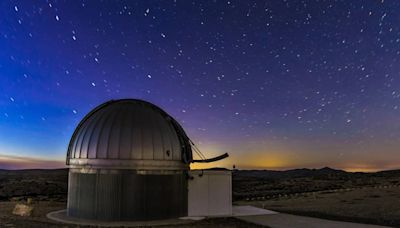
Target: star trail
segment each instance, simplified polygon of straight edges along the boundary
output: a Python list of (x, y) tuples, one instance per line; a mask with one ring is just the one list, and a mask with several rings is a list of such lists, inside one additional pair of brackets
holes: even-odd
[(159, 106), (176, 118), (205, 155), (210, 157), (225, 152), (231, 153), (231, 158), (212, 165), (217, 166), (263, 169), (286, 169), (300, 167), (317, 168), (327, 166), (353, 171), (362, 170), (366, 171), (399, 168), (400, 124), (400, 1), (332, 1), (183, 1), (0, 1), (0, 167), (19, 168), (40, 166), (40, 161), (60, 168), (63, 164), (69, 140), (76, 125), (91, 109), (110, 99), (137, 98), (149, 101)]

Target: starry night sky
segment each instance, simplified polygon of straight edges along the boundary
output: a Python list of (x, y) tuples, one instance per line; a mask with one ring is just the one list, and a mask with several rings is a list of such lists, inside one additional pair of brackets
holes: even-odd
[(287, 169), (298, 167), (317, 168), (327, 166), (349, 170), (374, 170), (400, 168), (400, 1), (393, 0), (317, 1), (160, 1), (0, 1), (0, 168), (62, 167), (69, 140), (76, 125), (91, 109), (108, 100), (122, 98), (139, 98), (155, 103), (177, 119), (183, 125), (189, 136), (208, 157), (227, 152), (231, 154), (230, 159), (212, 165), (243, 168)]

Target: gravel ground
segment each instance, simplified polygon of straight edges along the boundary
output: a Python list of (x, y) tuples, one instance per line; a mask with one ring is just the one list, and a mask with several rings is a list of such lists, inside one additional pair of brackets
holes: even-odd
[[(86, 228), (91, 226), (84, 226), (68, 225), (55, 222), (50, 220), (45, 217), (48, 212), (59, 210), (66, 208), (66, 204), (61, 202), (46, 201), (42, 201), (34, 202), (34, 214), (30, 217), (23, 217), (17, 216), (12, 214), (12, 210), (17, 202), (12, 202), (9, 201), (5, 202), (0, 202), (0, 227), (31, 228), (64, 228), (75, 227)], [(207, 219), (199, 221), (196, 221), (190, 224), (170, 226), (158, 226), (161, 227), (176, 227), (213, 228), (213, 227), (228, 228), (234, 227), (241, 228), (255, 228), (262, 227), (257, 225), (249, 223), (233, 218), (216, 218), (214, 219)]]

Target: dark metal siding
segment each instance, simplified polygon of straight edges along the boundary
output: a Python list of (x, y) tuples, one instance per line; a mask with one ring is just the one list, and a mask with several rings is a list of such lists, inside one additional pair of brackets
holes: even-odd
[[(90, 216), (98, 219), (105, 220), (121, 220), (120, 211), (120, 205), (124, 200), (121, 195), (121, 184), (122, 180), (121, 175), (117, 174), (97, 174), (97, 182), (96, 192), (97, 197), (94, 199), (96, 203), (96, 208), (91, 212)], [(96, 175), (96, 174), (79, 174), (83, 176), (88, 175)]]
[(143, 175), (137, 174), (133, 171), (125, 171), (114, 174), (104, 174), (70, 173), (68, 201), (68, 206), (67, 210), (69, 215), (74, 217), (110, 221), (124, 221), (129, 220), (133, 221), (175, 218), (185, 216), (187, 216), (188, 184), (184, 173), (167, 175)]
[(67, 204), (68, 212), (67, 210), (68, 215), (72, 216), (76, 214), (76, 209), (78, 204), (77, 200), (78, 192), (77, 194), (78, 188), (75, 186), (78, 186), (78, 178), (77, 178), (75, 173), (69, 172), (68, 187), (69, 185), (68, 194)]
[(95, 191), (96, 183), (96, 179), (92, 176), (86, 175), (79, 178), (78, 177), (78, 182), (79, 186), (81, 186), (78, 190), (78, 207), (82, 216), (90, 216), (90, 215), (94, 208), (94, 203), (95, 195), (93, 194)]

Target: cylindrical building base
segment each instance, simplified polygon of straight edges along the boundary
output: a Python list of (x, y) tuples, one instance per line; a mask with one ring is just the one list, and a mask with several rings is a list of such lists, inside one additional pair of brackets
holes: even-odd
[(133, 170), (120, 170), (112, 172), (103, 172), (100, 170), (94, 173), (83, 173), (70, 170), (69, 177), (68, 202), (67, 211), (68, 216), (87, 219), (91, 219), (107, 221), (141, 221), (163, 219), (175, 218), (187, 216), (188, 196), (188, 183), (184, 171), (170, 174), (140, 174)]

